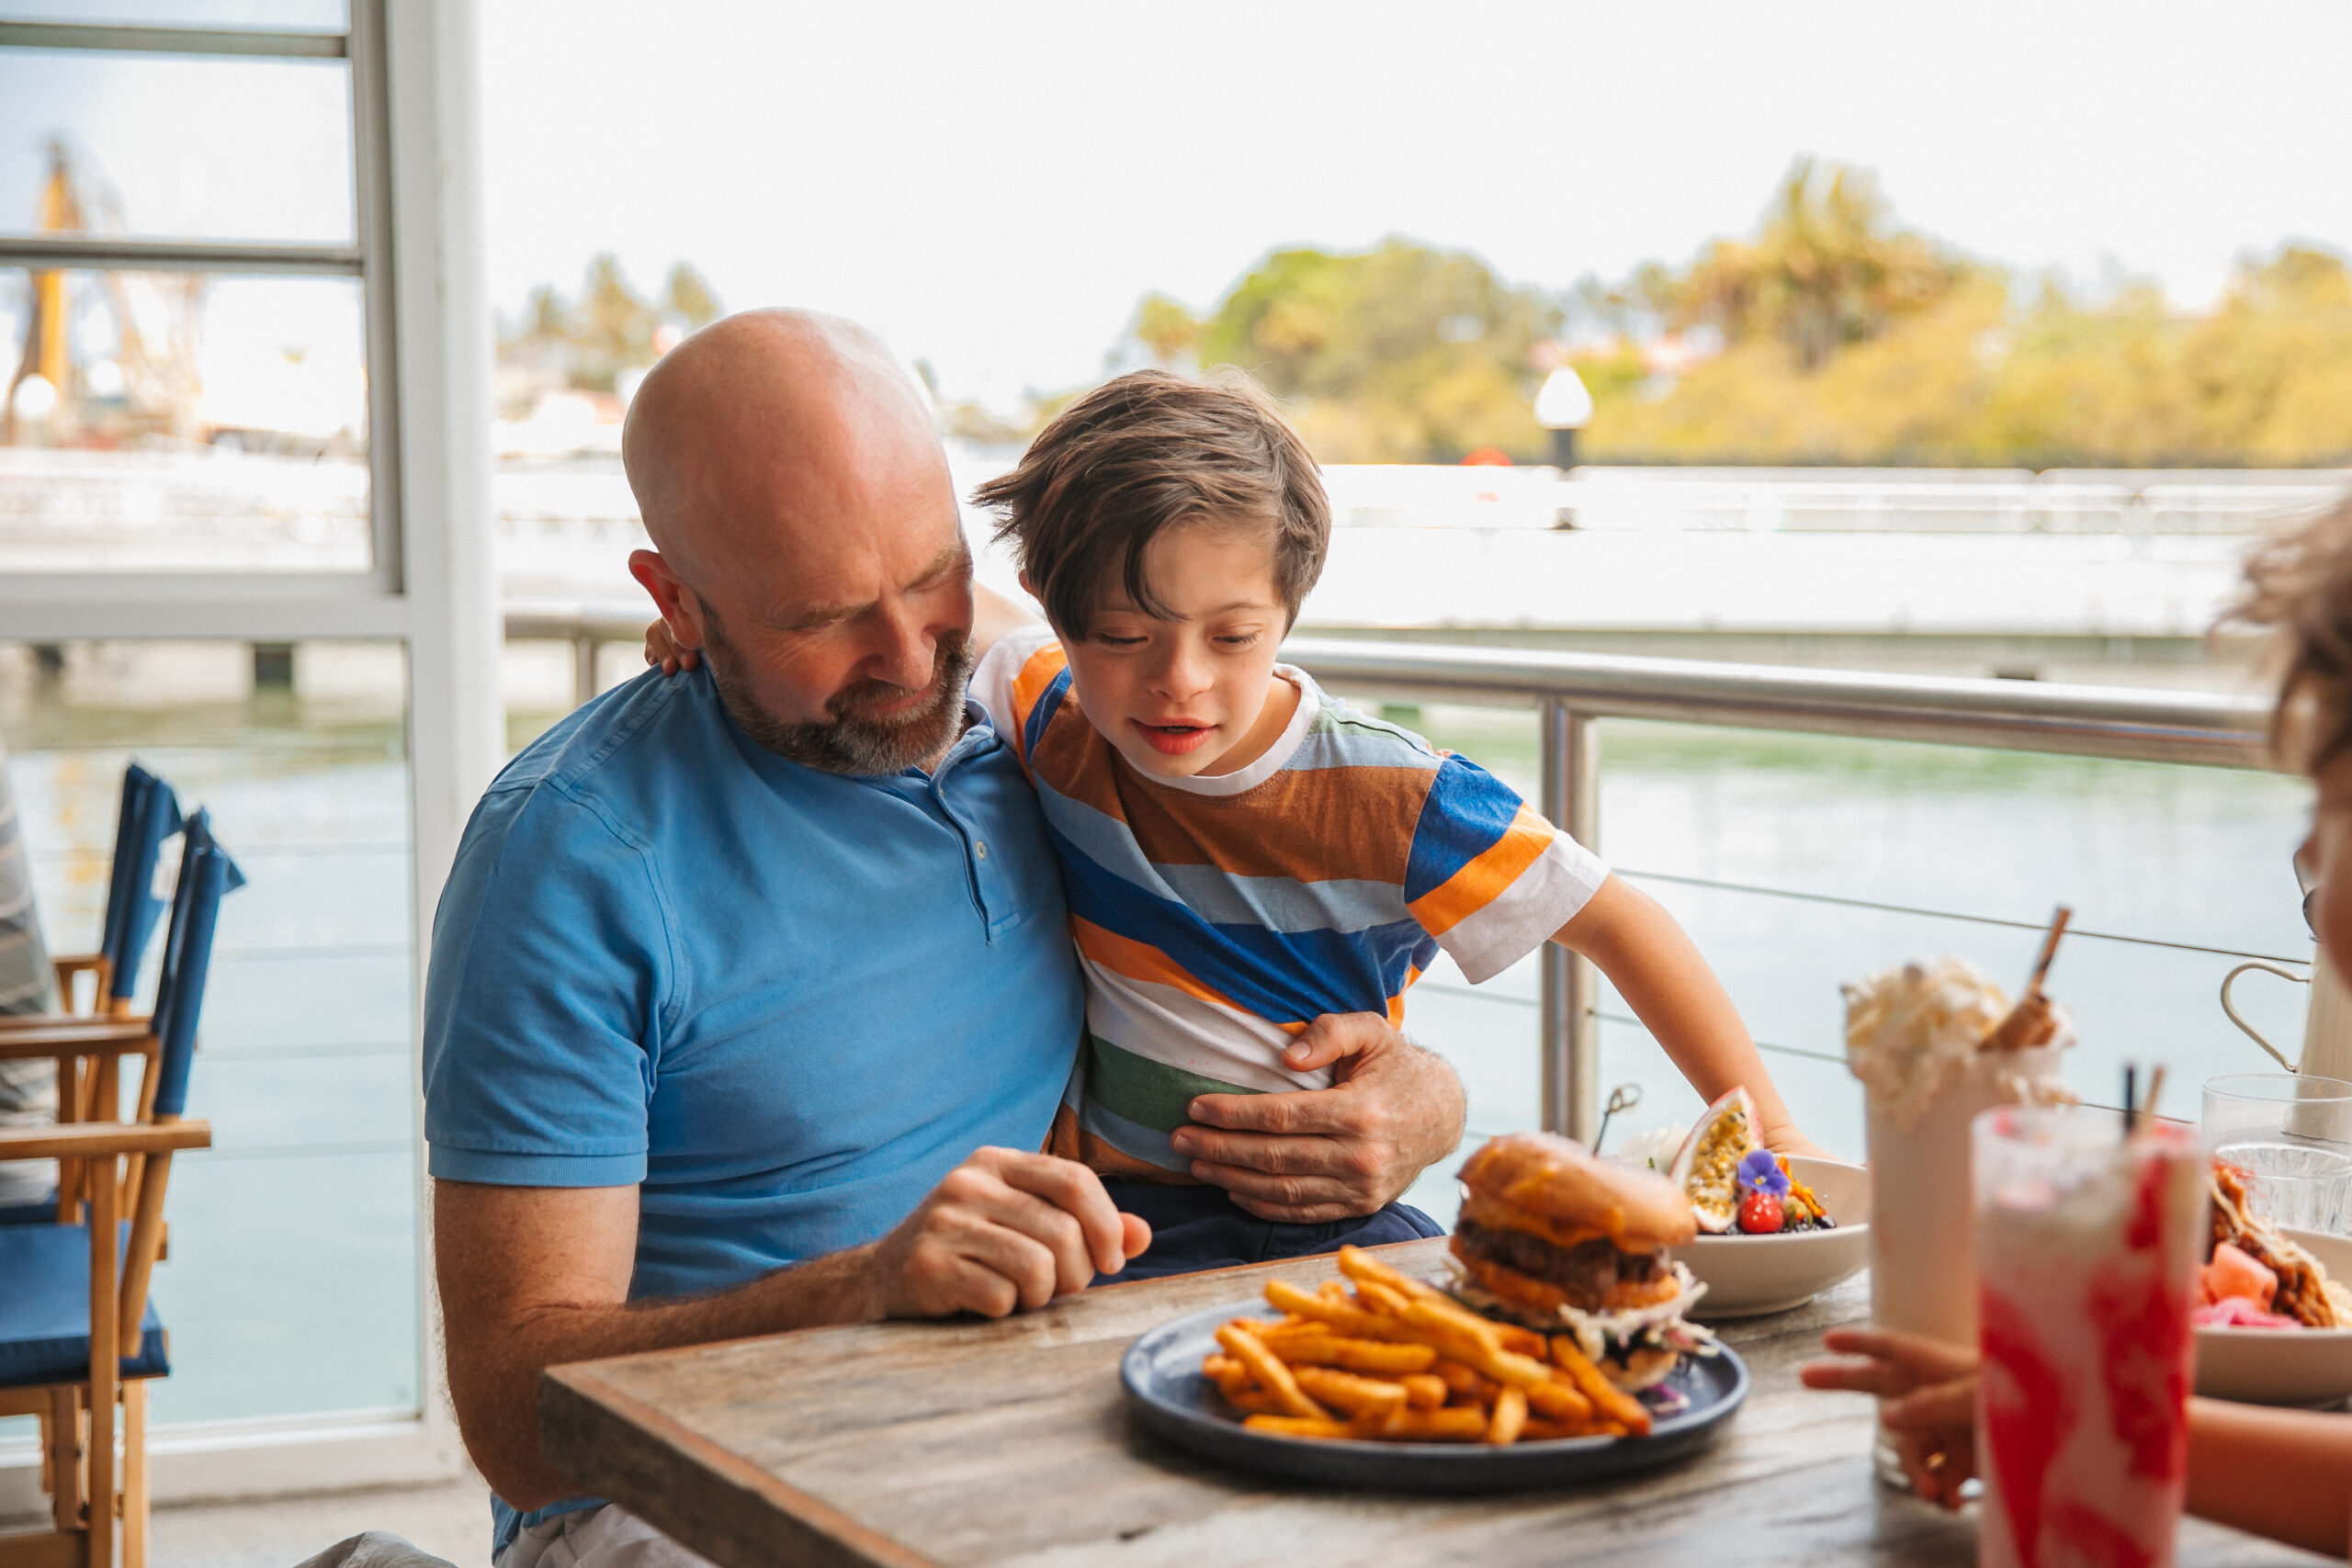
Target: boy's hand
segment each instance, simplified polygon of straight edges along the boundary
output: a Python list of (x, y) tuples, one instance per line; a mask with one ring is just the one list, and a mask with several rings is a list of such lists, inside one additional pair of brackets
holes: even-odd
[(698, 650), (679, 649), (672, 638), (665, 621), (656, 618), (646, 629), (644, 644), (645, 661), (650, 665), (659, 665), (666, 677), (696, 669), (701, 661)]
[(1881, 1420), (1894, 1439), (1898, 1454), (1917, 1495), (1952, 1510), (1961, 1506), (1961, 1487), (1974, 1473), (1973, 1431), (1978, 1359), (1973, 1350), (1917, 1335), (1881, 1330), (1837, 1329), (1824, 1335), (1826, 1348), (1861, 1359), (1810, 1362), (1800, 1370), (1806, 1387), (1866, 1393), (1881, 1398)]
[(1458, 1078), (1444, 1060), (1406, 1041), (1382, 1016), (1366, 1013), (1319, 1017), (1285, 1055), (1294, 1066), (1338, 1060), (1338, 1081), (1329, 1089), (1283, 1093), (1199, 1096), (1188, 1107), (1193, 1122), (1170, 1135), (1174, 1151), (1191, 1160), (1193, 1176), (1227, 1189), (1238, 1206), (1259, 1218), (1288, 1223), (1321, 1223), (1373, 1213), (1403, 1192), (1422, 1170), (1457, 1147), (1464, 1122), (1465, 1099)]

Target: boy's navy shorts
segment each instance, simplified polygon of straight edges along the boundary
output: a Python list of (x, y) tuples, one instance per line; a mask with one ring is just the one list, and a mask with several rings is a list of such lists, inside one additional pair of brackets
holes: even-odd
[(1106, 1179), (1103, 1185), (1118, 1210), (1137, 1215), (1152, 1227), (1150, 1247), (1116, 1276), (1097, 1277), (1097, 1286), (1331, 1252), (1344, 1245), (1369, 1246), (1441, 1236), (1447, 1233), (1428, 1215), (1412, 1207), (1393, 1201), (1373, 1214), (1322, 1224), (1291, 1224), (1261, 1220), (1234, 1204), (1224, 1189), (1214, 1186), (1169, 1185)]

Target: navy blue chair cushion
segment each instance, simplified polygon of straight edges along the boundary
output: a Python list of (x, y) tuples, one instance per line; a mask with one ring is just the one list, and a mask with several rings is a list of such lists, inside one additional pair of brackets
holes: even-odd
[[(8, 1282), (0, 1292), (0, 1387), (27, 1387), (83, 1381), (88, 1375), (89, 1243), (86, 1227), (49, 1224), (0, 1227), (0, 1280)], [(168, 1375), (164, 1330), (151, 1297), (142, 1319), (140, 1354), (120, 1359), (120, 1375), (126, 1379)]]
[(53, 1224), (57, 1220), (58, 1200), (56, 1191), (53, 1188), (49, 1194), (40, 1199), (25, 1202), (0, 1204), (0, 1226), (37, 1224)]

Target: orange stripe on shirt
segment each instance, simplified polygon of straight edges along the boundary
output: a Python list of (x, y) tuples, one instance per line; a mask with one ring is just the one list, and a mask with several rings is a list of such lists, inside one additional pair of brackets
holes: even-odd
[(1073, 914), (1069, 923), (1079, 951), (1091, 963), (1130, 980), (1168, 986), (1195, 998), (1238, 1012), (1248, 1012), (1232, 1000), (1203, 984), (1158, 948), (1121, 936)]
[(1505, 833), (1486, 851), (1461, 867), (1452, 877), (1407, 907), (1430, 936), (1439, 936), (1499, 897), (1549, 848), (1555, 833), (1549, 823), (1523, 803)]
[(1042, 694), (1067, 665), (1067, 656), (1057, 641), (1044, 645), (1026, 660), (1015, 678), (1012, 690), (1012, 705), (1016, 725), (1015, 743), (1017, 756), (1027, 761), (1026, 732), (1030, 716)]

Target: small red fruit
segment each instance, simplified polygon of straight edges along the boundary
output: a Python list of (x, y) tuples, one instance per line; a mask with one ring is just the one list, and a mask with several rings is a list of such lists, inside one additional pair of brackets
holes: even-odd
[(1739, 1206), (1737, 1223), (1742, 1232), (1749, 1234), (1773, 1234), (1781, 1230), (1785, 1216), (1781, 1201), (1776, 1195), (1762, 1191), (1753, 1191), (1746, 1196)]

